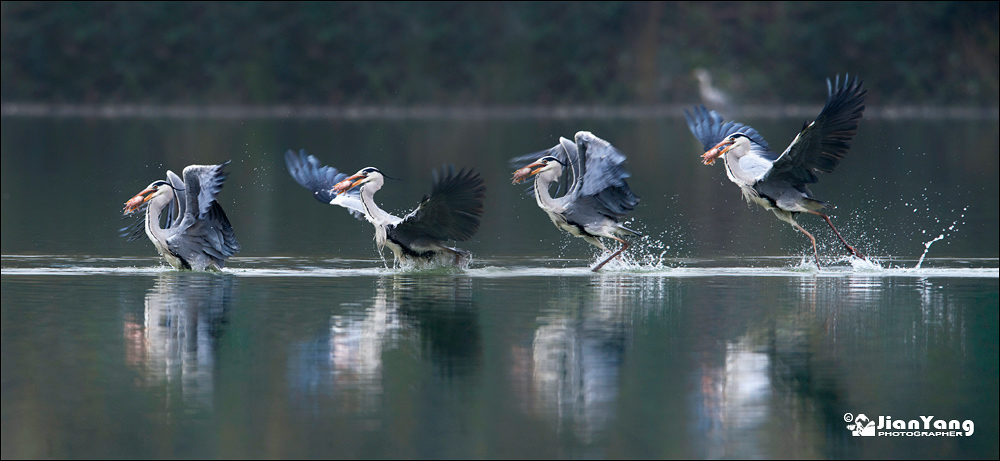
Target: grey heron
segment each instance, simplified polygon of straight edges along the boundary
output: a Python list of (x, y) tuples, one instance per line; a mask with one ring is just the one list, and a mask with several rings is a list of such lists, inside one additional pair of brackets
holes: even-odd
[(714, 109), (723, 110), (731, 113), (734, 107), (730, 97), (712, 84), (712, 77), (708, 70), (703, 68), (695, 68), (693, 73), (699, 84), (699, 94), (704, 104)]
[[(629, 247), (629, 243), (618, 236), (640, 236), (638, 232), (625, 227), (618, 221), (638, 205), (639, 199), (630, 189), (625, 180), (630, 176), (624, 169), (625, 156), (609, 143), (587, 131), (576, 132), (575, 142), (561, 137), (557, 145), (547, 150), (514, 158), (511, 162), (519, 166), (526, 161), (530, 163), (514, 172), (512, 183), (517, 184), (534, 175), (534, 193), (538, 206), (546, 212), (556, 227), (584, 240), (603, 250), (607, 250), (600, 237), (610, 238), (621, 243), (621, 248), (591, 269), (596, 272)], [(554, 198), (549, 190), (552, 182), (567, 181), (565, 193)]]
[[(241, 247), (235, 236), (233, 228), (221, 206), (216, 199), (228, 174), (222, 171), (228, 162), (216, 165), (188, 165), (182, 172), (183, 180), (171, 171), (167, 170), (167, 180), (157, 180), (126, 202), (124, 212), (127, 217), (141, 208), (145, 208), (144, 219), (122, 229), (129, 242), (139, 238), (143, 230), (159, 253), (174, 269), (221, 270), (229, 258), (239, 251)], [(166, 208), (165, 226), (161, 226), (161, 215)]]
[(481, 176), (472, 170), (461, 169), (456, 173), (453, 166), (447, 165), (439, 171), (433, 171), (432, 194), (424, 197), (416, 208), (403, 217), (397, 217), (381, 209), (374, 201), (373, 196), (383, 185), (385, 176), (375, 167), (365, 167), (352, 176), (339, 172), (336, 168), (321, 165), (317, 159), (303, 150), (297, 153), (290, 150), (285, 153), (286, 165), (292, 177), (301, 185), (311, 191), (318, 201), (345, 207), (357, 218), (367, 220), (376, 228), (375, 240), (381, 257), (383, 247), (388, 246), (393, 253), (396, 265), (422, 263), (467, 267), (471, 260), (470, 252), (446, 245), (448, 241), (465, 241), (472, 237), (478, 229), (483, 209), (485, 187)]
[(701, 106), (685, 114), (689, 128), (694, 135), (704, 146), (703, 163), (710, 166), (719, 157), (723, 157), (728, 178), (740, 187), (745, 199), (772, 211), (780, 219), (789, 223), (808, 237), (812, 245), (817, 266), (820, 265), (815, 237), (796, 222), (798, 213), (809, 213), (823, 218), (850, 253), (859, 258), (865, 259), (859, 251), (847, 243), (834, 226), (829, 216), (821, 211), (828, 204), (814, 198), (807, 185), (818, 181), (817, 172), (832, 173), (849, 150), (863, 113), (867, 90), (863, 88), (863, 81), (845, 76), (842, 83), (838, 75), (833, 83), (827, 78), (827, 101), (817, 118), (803, 127), (782, 154), (772, 151), (761, 135), (752, 127), (733, 121), (724, 123), (722, 116)]

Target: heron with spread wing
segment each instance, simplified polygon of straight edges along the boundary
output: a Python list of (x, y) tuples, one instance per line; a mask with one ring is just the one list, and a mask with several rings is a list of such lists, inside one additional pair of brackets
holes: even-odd
[(141, 192), (126, 202), (124, 212), (127, 216), (144, 208), (144, 218), (122, 229), (129, 242), (138, 239), (144, 231), (159, 252), (174, 269), (221, 270), (228, 259), (239, 251), (240, 247), (228, 218), (216, 198), (228, 174), (222, 171), (229, 161), (218, 165), (189, 165), (182, 171), (183, 179), (171, 171), (167, 171), (167, 180), (154, 181)]
[(419, 262), (454, 266), (467, 268), (472, 258), (469, 252), (445, 244), (449, 241), (466, 241), (478, 231), (486, 188), (480, 175), (472, 170), (461, 169), (456, 173), (451, 165), (445, 166), (440, 173), (433, 171), (432, 194), (423, 198), (416, 209), (401, 218), (382, 210), (373, 200), (373, 196), (383, 185), (385, 176), (377, 168), (367, 167), (350, 176), (340, 172), (335, 168), (321, 165), (317, 159), (303, 150), (298, 153), (289, 150), (285, 155), (286, 164), (292, 177), (302, 186), (312, 191), (316, 200), (346, 208), (357, 218), (366, 220), (375, 226), (375, 239), (380, 253), (386, 245), (392, 251), (397, 265)]
[[(625, 156), (609, 143), (587, 131), (581, 131), (575, 134), (575, 142), (561, 137), (559, 144), (547, 150), (514, 158), (511, 162), (517, 165), (529, 164), (516, 170), (512, 179), (512, 184), (517, 184), (531, 177), (535, 177), (533, 190), (538, 206), (546, 212), (556, 227), (584, 240), (603, 250), (607, 250), (600, 237), (610, 238), (621, 243), (621, 248), (591, 269), (596, 272), (629, 247), (629, 243), (618, 236), (637, 236), (641, 234), (623, 226), (619, 221), (638, 204), (639, 198), (631, 191), (625, 180), (630, 176), (624, 169)], [(557, 197), (552, 196), (550, 190), (551, 183), (561, 181), (567, 183), (565, 193)]]
[(842, 83), (838, 75), (834, 82), (827, 79), (828, 98), (818, 117), (805, 126), (781, 155), (771, 149), (761, 135), (753, 128), (734, 121), (724, 122), (722, 116), (701, 106), (685, 114), (689, 128), (694, 135), (704, 146), (703, 163), (710, 166), (719, 156), (723, 158), (728, 178), (741, 188), (744, 198), (774, 212), (779, 219), (789, 223), (808, 237), (812, 245), (817, 266), (820, 264), (814, 236), (797, 223), (796, 218), (799, 213), (809, 213), (823, 218), (850, 253), (859, 258), (865, 259), (859, 251), (847, 243), (834, 226), (829, 216), (821, 211), (828, 204), (814, 198), (807, 185), (818, 181), (817, 172), (832, 173), (850, 149), (850, 143), (855, 135), (863, 112), (867, 90), (863, 88), (863, 81), (845, 76)]

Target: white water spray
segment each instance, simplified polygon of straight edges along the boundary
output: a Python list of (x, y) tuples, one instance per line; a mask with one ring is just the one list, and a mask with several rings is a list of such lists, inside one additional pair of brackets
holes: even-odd
[(923, 253), (916, 264), (915, 269), (920, 269), (923, 262), (932, 244), (937, 241), (944, 239), (944, 234), (940, 234), (939, 236), (927, 242), (924, 242), (925, 249)]

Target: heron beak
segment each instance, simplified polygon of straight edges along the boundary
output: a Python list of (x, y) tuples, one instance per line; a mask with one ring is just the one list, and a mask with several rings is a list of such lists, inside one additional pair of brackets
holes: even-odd
[[(533, 163), (515, 171), (512, 178), (512, 184), (517, 184), (525, 180), (529, 177), (538, 174), (547, 164), (538, 162), (537, 163)], [(536, 169), (532, 170), (533, 167), (537, 167)]]
[(364, 182), (367, 177), (363, 175), (354, 175), (343, 180), (335, 185), (333, 189), (338, 195), (346, 192), (350, 190)]
[(716, 160), (730, 150), (734, 143), (728, 140), (724, 140), (702, 155), (703, 164), (710, 165)]
[[(156, 191), (157, 189), (153, 188), (149, 188), (144, 190), (130, 199), (125, 203), (125, 207), (123, 211), (126, 214), (130, 214), (137, 210), (140, 206), (149, 200), (155, 195), (151, 193)], [(144, 194), (150, 194), (147, 196)]]

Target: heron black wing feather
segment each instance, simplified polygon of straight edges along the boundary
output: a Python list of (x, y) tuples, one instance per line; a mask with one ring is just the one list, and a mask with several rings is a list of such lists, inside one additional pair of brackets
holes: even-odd
[(291, 176), (301, 185), (312, 192), (314, 197), (319, 201), (328, 204), (336, 204), (347, 208), (353, 216), (361, 220), (365, 220), (364, 209), (360, 201), (358, 187), (342, 194), (341, 200), (334, 201), (339, 196), (333, 189), (336, 184), (350, 176), (332, 167), (323, 165), (315, 156), (308, 155), (305, 150), (301, 150), (297, 153), (289, 149), (285, 154), (285, 162)]
[(461, 169), (456, 174), (452, 165), (443, 166), (440, 174), (434, 170), (432, 192), (421, 201), (417, 208), (395, 225), (392, 231), (397, 238), (409, 241), (426, 240), (445, 241), (450, 240), (463, 241), (472, 237), (478, 229), (482, 213), (485, 194), (485, 186), (480, 174), (470, 169)]
[(686, 120), (690, 131), (703, 145), (705, 151), (709, 150), (731, 135), (737, 133), (742, 133), (763, 149), (760, 151), (770, 151), (767, 143), (757, 130), (747, 125), (733, 121), (725, 122), (722, 116), (715, 111), (710, 111), (703, 105), (692, 108), (692, 112), (684, 111)]
[(119, 236), (126, 238), (128, 242), (134, 241), (144, 236), (145, 232), (145, 226), (144, 226), (147, 203), (142, 204), (133, 214), (126, 215), (122, 217), (123, 220), (128, 219), (133, 219), (133, 222), (119, 229)]
[(783, 179), (801, 183), (814, 183), (818, 181), (817, 172), (829, 173), (834, 171), (850, 148), (850, 144), (856, 132), (865, 107), (864, 103), (867, 92), (862, 83), (856, 76), (852, 79), (846, 75), (842, 83), (838, 75), (833, 83), (827, 78), (828, 96), (825, 106), (813, 122), (806, 125), (785, 151), (775, 162), (770, 172), (763, 178), (764, 180)]

